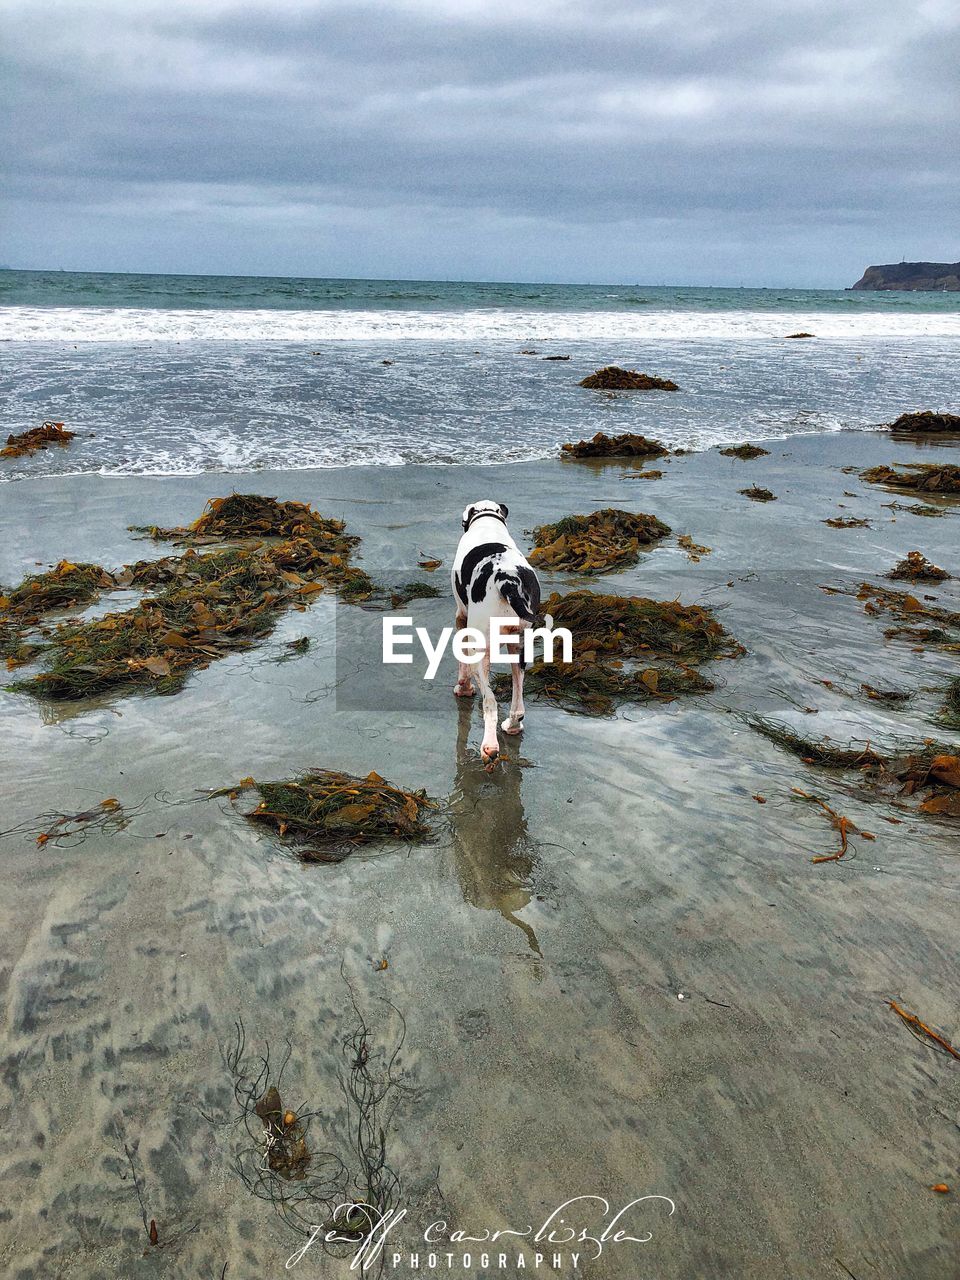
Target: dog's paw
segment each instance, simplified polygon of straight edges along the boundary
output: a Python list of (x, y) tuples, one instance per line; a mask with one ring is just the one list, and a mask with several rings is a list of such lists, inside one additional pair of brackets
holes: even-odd
[(499, 744), (490, 745), (485, 743), (481, 745), (481, 759), (486, 764), (491, 764), (495, 763), (499, 756)]
[(475, 696), (476, 691), (472, 683), (467, 682), (465, 683), (457, 683), (454, 687), (453, 693), (458, 697), (470, 697)]
[(514, 736), (522, 734), (524, 730), (524, 724), (522, 718), (515, 727), (509, 717), (502, 722), (501, 727), (504, 732), (509, 735)]

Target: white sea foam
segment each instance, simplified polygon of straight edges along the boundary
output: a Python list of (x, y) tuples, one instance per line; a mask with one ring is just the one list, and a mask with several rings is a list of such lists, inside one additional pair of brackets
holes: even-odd
[(526, 342), (781, 339), (794, 332), (807, 331), (822, 339), (921, 338), (960, 337), (960, 312), (859, 311), (846, 315), (837, 312), (716, 310), (570, 311), (509, 310), (494, 308), (457, 311), (395, 310), (203, 310), (12, 306), (0, 308), (0, 341), (106, 343), (220, 341), (365, 342), (413, 340), (436, 342)]

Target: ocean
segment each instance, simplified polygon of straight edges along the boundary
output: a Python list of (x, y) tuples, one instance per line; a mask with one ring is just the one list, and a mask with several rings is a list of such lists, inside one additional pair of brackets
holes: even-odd
[[(960, 331), (960, 294), (849, 291), (172, 276), (0, 270), (0, 430), (5, 436), (53, 418), (79, 434), (71, 446), (4, 463), (0, 478), (70, 473), (170, 475), (374, 464), (528, 461), (554, 454), (561, 442), (603, 432), (637, 431), (686, 448), (877, 425), (908, 409), (960, 409), (952, 361)], [(582, 390), (577, 382), (595, 368), (612, 362), (678, 381), (680, 392), (612, 395)], [(790, 339), (797, 330), (813, 333), (814, 339)]]

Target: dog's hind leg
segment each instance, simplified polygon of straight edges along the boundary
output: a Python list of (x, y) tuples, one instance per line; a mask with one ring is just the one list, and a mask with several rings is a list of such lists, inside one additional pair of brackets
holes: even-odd
[(525, 709), (523, 699), (524, 668), (522, 660), (512, 665), (512, 695), (510, 711), (507, 717), (502, 723), (502, 728), (507, 734), (514, 735), (520, 734), (523, 730)]
[(502, 723), (501, 727), (507, 734), (516, 735), (523, 731), (524, 709), (523, 696), (524, 664), (523, 635), (524, 629), (523, 625), (518, 625), (515, 636), (506, 648), (516, 653), (517, 661), (511, 664), (512, 686), (511, 706), (508, 716)]
[(493, 762), (499, 755), (499, 744), (497, 734), (497, 702), (490, 683), (490, 654), (486, 651), (477, 667), (477, 676), (483, 702), (484, 732), (481, 748), (481, 757), (486, 762)]
[[(458, 667), (458, 678), (454, 688), (455, 695), (459, 697), (473, 697), (476, 691), (471, 678), (472, 674), (470, 664), (459, 662)], [(455, 626), (457, 633), (467, 626), (467, 613), (457, 612), (455, 618)]]

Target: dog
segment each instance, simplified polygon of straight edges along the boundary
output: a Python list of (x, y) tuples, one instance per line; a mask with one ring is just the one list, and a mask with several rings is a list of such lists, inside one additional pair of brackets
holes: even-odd
[(517, 639), (504, 645), (504, 649), (517, 652), (519, 661), (512, 663), (512, 695), (510, 711), (501, 726), (508, 735), (520, 735), (524, 726), (523, 682), (524, 678), (523, 631), (540, 621), (541, 590), (537, 575), (517, 547), (507, 528), (508, 507), (492, 500), (480, 500), (467, 506), (462, 515), (462, 534), (451, 572), (457, 632), (468, 626), (484, 635), (487, 648), (477, 664), (460, 663), (454, 693), (461, 698), (475, 695), (471, 672), (475, 669), (482, 697), (485, 724), (480, 756), (486, 762), (494, 762), (500, 753), (497, 732), (497, 703), (490, 684), (490, 630), (492, 619), (500, 619), (503, 636), (515, 635)]

